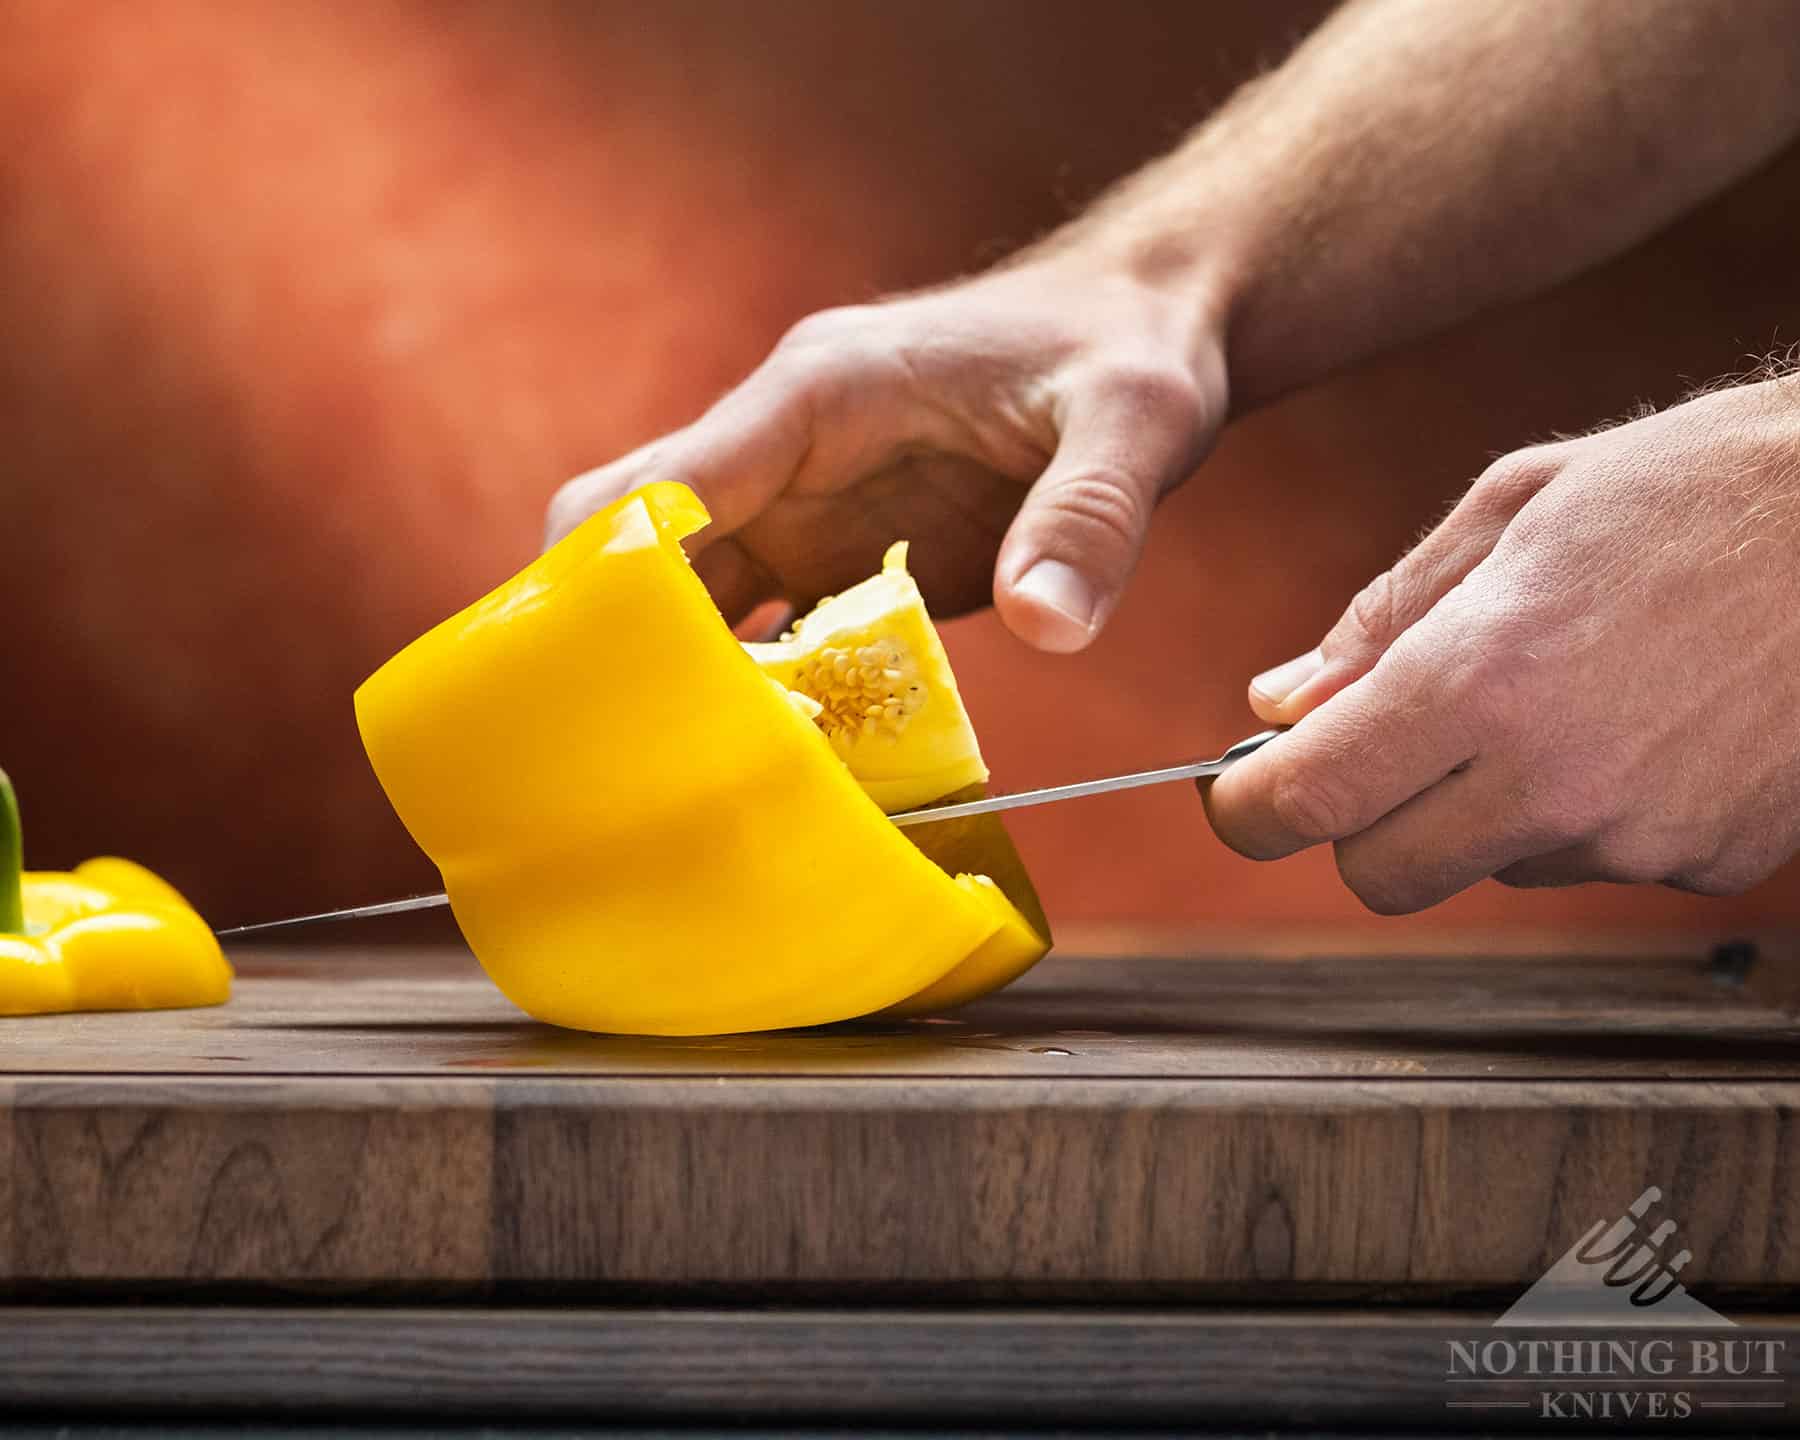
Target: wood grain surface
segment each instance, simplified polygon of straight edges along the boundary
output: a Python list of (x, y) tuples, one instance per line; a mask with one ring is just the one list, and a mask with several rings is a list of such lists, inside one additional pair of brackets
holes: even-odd
[(1428, 1295), (1516, 1286), (1535, 1277), (1595, 1220), (1617, 1214), (1648, 1184), (1660, 1184), (1695, 1258), (1685, 1277), (1704, 1288), (1800, 1284), (1800, 1148), (1794, 1140), (1800, 1083), (1561, 1084), (1530, 1082), (1059, 1081), (605, 1080), (503, 1081), (40, 1081), (11, 1085), (11, 1253), (0, 1249), (0, 1295), (115, 1293), (121, 1288), (395, 1292), (419, 1287), (487, 1294), (875, 1294), (1048, 1297)]
[[(1532, 1405), (1539, 1388), (1512, 1383), (1451, 1384), (1445, 1380), (1448, 1342), (1491, 1339), (1485, 1317), (1436, 1310), (1395, 1316), (1343, 1310), (1156, 1313), (1124, 1310), (614, 1310), (107, 1310), (0, 1309), (0, 1408), (54, 1404), (60, 1409), (326, 1411), (374, 1414), (428, 1410), (464, 1418), (623, 1417), (964, 1421), (1021, 1424), (1459, 1425), (1473, 1421), (1487, 1427), (1536, 1418), (1498, 1402)], [(1687, 1384), (1693, 1412), (1680, 1428), (1789, 1428), (1800, 1371), (1800, 1320), (1768, 1314), (1746, 1322), (1732, 1338), (1780, 1341), (1776, 1384)]]
[(1174, 952), (1169, 937), (1112, 936), (1141, 952), (1124, 959), (1055, 955), (1008, 990), (946, 1017), (900, 1022), (859, 1022), (827, 1029), (692, 1039), (590, 1035), (536, 1024), (507, 1003), (464, 949), (245, 950), (235, 957), (242, 976), (233, 1002), (217, 1010), (0, 1020), (0, 1075), (376, 1076), (583, 1075), (1069, 1078), (1101, 1077), (1778, 1079), (1800, 1077), (1800, 947), (1776, 937), (1752, 947), (1650, 941), (1585, 955), (1545, 942), (1525, 955), (1450, 953), (1333, 953), (1276, 935), (1208, 953)]
[(244, 955), (238, 997), (223, 1010), (7, 1022), (0, 1039), (0, 1296), (331, 1294), (605, 1297), (671, 1295), (1319, 1299), (1497, 1293), (1532, 1279), (1588, 1226), (1657, 1184), (1695, 1257), (1684, 1277), (1702, 1290), (1751, 1291), (1800, 1283), (1800, 1055), (1790, 994), (1793, 954), (1766, 945), (1757, 957), (1209, 957), (1061, 960), (953, 1020), (677, 1043), (558, 1033), (515, 1014), (461, 952)]

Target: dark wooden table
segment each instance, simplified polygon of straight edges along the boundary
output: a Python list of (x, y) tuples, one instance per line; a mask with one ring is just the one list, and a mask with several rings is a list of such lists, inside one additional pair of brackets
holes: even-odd
[[(696, 1040), (595, 1037), (539, 1026), (513, 1011), (460, 948), (243, 951), (237, 997), (223, 1010), (0, 1021), (0, 1406), (252, 1406), (550, 1414), (693, 1414), (1263, 1423), (1505, 1423), (1523, 1411), (1470, 1408), (1445, 1375), (1448, 1340), (1475, 1338), (1595, 1221), (1615, 1217), (1650, 1184), (1692, 1255), (1680, 1278), (1750, 1335), (1800, 1337), (1800, 947), (1776, 938), (1737, 948), (1671, 939), (1586, 954), (1549, 942), (1518, 955), (1329, 953), (1304, 937), (1157, 949), (1139, 938), (1126, 958), (1053, 958), (1012, 990), (943, 1019)], [(1706, 1409), (1697, 1420), (1774, 1423), (1800, 1408)]]

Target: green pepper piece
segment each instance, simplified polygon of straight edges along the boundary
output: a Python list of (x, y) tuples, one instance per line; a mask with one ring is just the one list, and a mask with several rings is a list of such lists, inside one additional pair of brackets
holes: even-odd
[(17, 802), (12, 786), (4, 771), (0, 769), (0, 933), (23, 934), (25, 930), (22, 889), (22, 835)]

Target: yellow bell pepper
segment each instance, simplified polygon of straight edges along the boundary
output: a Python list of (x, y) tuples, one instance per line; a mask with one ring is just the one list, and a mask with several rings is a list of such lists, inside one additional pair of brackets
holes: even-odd
[(18, 807), (5, 773), (0, 773), (0, 1017), (70, 1011), (178, 1008), (218, 1005), (229, 997), (232, 972), (212, 931), (179, 893), (145, 868), (115, 857), (90, 860), (69, 873), (23, 872)]
[[(988, 814), (915, 827), (908, 835), (939, 867), (951, 873), (977, 870), (991, 879), (1013, 903), (1009, 915), (981, 947), (930, 986), (888, 1008), (883, 1014), (900, 1017), (936, 1014), (972, 1001), (1010, 983), (1045, 955), (1051, 933), (1048, 919), (1023, 863), (998, 815)], [(950, 804), (982, 797), (985, 785), (975, 784), (942, 797), (937, 803)]]
[(542, 1020), (585, 1030), (680, 1035), (804, 1026), (866, 1015), (920, 994), (1006, 935), (994, 964), (1020, 966), (1019, 934), (1031, 928), (992, 880), (944, 871), (885, 818), (790, 693), (763, 673), (730, 632), (679, 545), (709, 519), (686, 487), (661, 482), (634, 492), (596, 515), (508, 582), (399, 652), (356, 692), (357, 719), (370, 760), (398, 815), (440, 870), (462, 933), (494, 981), (520, 1007)]

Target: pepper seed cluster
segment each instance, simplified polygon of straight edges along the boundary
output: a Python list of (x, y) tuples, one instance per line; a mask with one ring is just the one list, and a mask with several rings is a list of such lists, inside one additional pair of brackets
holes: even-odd
[(823, 647), (800, 680), (821, 708), (814, 721), (832, 738), (848, 738), (857, 734), (899, 736), (913, 715), (923, 708), (928, 697), (927, 687), (918, 679), (916, 666), (910, 653), (890, 638), (858, 647)]

